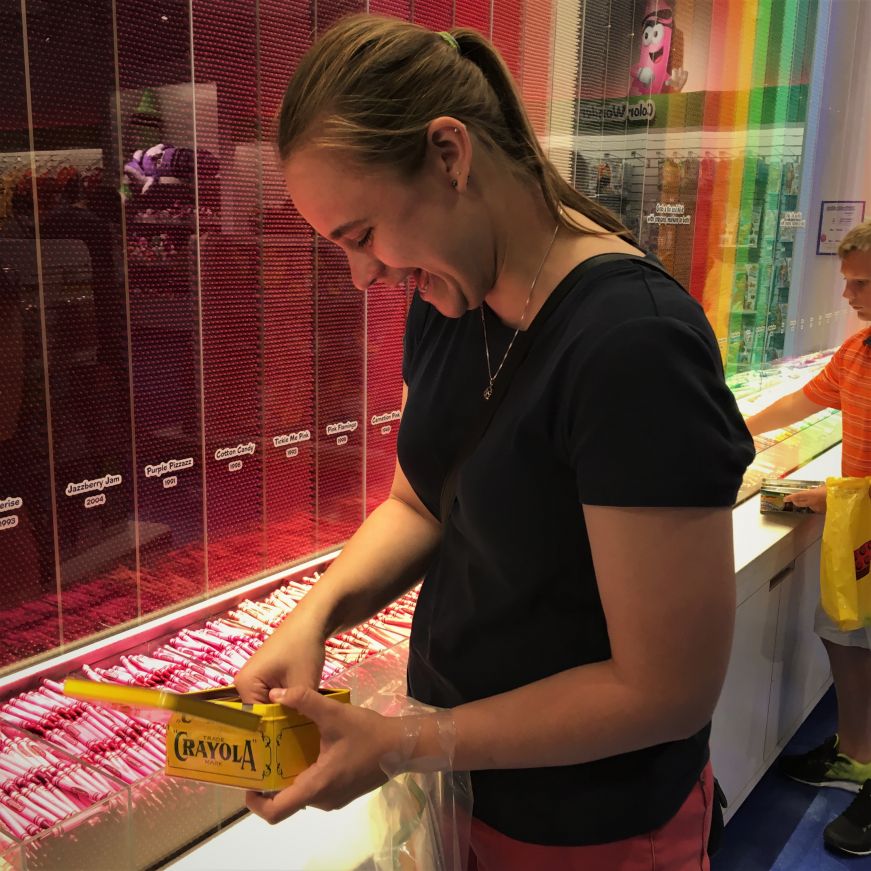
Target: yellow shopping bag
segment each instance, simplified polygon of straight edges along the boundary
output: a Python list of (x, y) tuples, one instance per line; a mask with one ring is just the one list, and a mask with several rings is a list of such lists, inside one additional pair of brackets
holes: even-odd
[(869, 493), (871, 478), (827, 478), (826, 518), (822, 540), (821, 567), (821, 597), (823, 609), (842, 631), (850, 631), (871, 624), (871, 497)]

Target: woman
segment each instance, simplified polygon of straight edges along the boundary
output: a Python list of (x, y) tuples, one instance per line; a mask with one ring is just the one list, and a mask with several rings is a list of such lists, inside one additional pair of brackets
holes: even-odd
[[(413, 280), (417, 287), (405, 335), (403, 415), (392, 494), (366, 521), (318, 584), (237, 677), (243, 699), (280, 701), (314, 718), (323, 733), (321, 758), (292, 787), (272, 797), (249, 794), (249, 808), (274, 823), (306, 805), (334, 809), (386, 780), (385, 771), (437, 766), (473, 771), (472, 847), (479, 869), (576, 868), (647, 867), (674, 869), (707, 867), (705, 843), (713, 790), (706, 741), (729, 655), (734, 609), (731, 507), (753, 448), (723, 377), (717, 345), (700, 308), (674, 281), (647, 263), (618, 219), (568, 186), (543, 154), (501, 59), (481, 36), (465, 29), (439, 35), (400, 21), (360, 16), (341, 21), (309, 51), (289, 86), (280, 116), (279, 143), (289, 195), (311, 227), (345, 251), (356, 287)], [(390, 718), (333, 704), (317, 696), (325, 638), (376, 613), (425, 575), (412, 631), (408, 672), (410, 696), (448, 711), (418, 718)], [(487, 408), (494, 390), (503, 397), (479, 443), (462, 447), (470, 426)], [(445, 479), (456, 480), (455, 496), (440, 506)], [(527, 330), (526, 358), (507, 382)], [(469, 453), (457, 475), (452, 470), (461, 452)]]

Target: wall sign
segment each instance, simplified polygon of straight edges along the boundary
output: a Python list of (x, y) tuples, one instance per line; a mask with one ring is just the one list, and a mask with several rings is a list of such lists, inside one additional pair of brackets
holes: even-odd
[(837, 255), (838, 248), (846, 233), (854, 226), (864, 220), (865, 210), (865, 201), (822, 201), (821, 206), (816, 255)]

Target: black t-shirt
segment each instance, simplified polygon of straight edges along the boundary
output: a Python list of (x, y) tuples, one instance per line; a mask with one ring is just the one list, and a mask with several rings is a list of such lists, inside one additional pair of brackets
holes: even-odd
[[(482, 440), (463, 465), (457, 481), (457, 495), (438, 550), (425, 575), (412, 629), (408, 674), (410, 695), (424, 702), (446, 707), (504, 692), (567, 669), (610, 658), (610, 646), (581, 505), (676, 507), (733, 505), (745, 468), (754, 456), (753, 443), (724, 379), (718, 346), (701, 308), (676, 282), (638, 260), (618, 260), (573, 270), (563, 281), (572, 285), (563, 300), (548, 314)], [(689, 794), (708, 758), (709, 726), (691, 738), (579, 765), (531, 769), (479, 771), (472, 774), (475, 816), (502, 832), (521, 841), (559, 845), (599, 844), (654, 830), (673, 816)], [(438, 517), (441, 486), (480, 408), (487, 377), (480, 311), (449, 320), (415, 295), (406, 326), (403, 375), (410, 389), (397, 443), (400, 465), (422, 502)], [(492, 366), (497, 365), (513, 333), (484, 305)], [(644, 553), (638, 553), (638, 608), (644, 608)], [(705, 581), (704, 566), (698, 567), (699, 584)]]

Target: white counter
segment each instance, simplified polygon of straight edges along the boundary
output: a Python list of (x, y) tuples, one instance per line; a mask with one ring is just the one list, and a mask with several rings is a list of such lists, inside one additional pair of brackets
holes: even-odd
[(173, 871), (351, 871), (371, 856), (377, 845), (368, 821), (372, 794), (360, 798), (341, 810), (330, 813), (307, 808), (280, 824), (272, 826), (252, 814), (247, 815), (168, 866)]
[[(821, 516), (779, 514), (762, 516), (759, 510), (760, 498), (758, 494), (733, 510), (734, 547), (737, 590), (739, 605), (756, 588), (760, 579), (767, 580), (821, 537), (823, 521)], [(825, 480), (828, 476), (840, 476), (841, 448), (838, 444), (790, 476), (803, 480)]]

